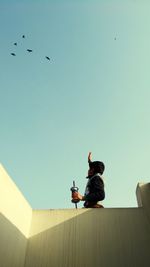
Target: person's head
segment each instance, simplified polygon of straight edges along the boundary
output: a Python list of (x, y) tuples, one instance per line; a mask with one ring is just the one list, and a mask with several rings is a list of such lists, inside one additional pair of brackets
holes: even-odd
[(103, 162), (97, 161), (93, 161), (95, 162), (89, 162), (89, 166), (88, 175), (90, 177), (97, 173), (100, 173), (102, 175), (105, 169), (105, 166)]

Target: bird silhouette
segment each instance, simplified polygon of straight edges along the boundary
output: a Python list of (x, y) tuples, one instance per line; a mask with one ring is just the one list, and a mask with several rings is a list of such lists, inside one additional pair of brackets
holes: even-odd
[(49, 60), (51, 59), (47, 56), (45, 56), (47, 60)]
[(29, 49), (26, 50), (29, 52), (33, 52), (33, 50)]
[(17, 46), (17, 43), (15, 41), (14, 45)]
[(11, 53), (12, 56), (16, 56), (16, 54), (15, 53)]
[(25, 35), (22, 35), (22, 38), (25, 38)]

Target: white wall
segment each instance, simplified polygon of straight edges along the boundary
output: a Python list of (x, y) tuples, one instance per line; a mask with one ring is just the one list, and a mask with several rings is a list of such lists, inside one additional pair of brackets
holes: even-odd
[(22, 234), (26, 237), (28, 237), (31, 222), (32, 214), (32, 209), (20, 191), (12, 180), (6, 172), (2, 165), (0, 165), (0, 212), (19, 230), (20, 230)]
[(4, 169), (2, 165), (0, 165), (0, 267), (24, 267), (28, 237), (32, 216), (32, 210), (30, 206), (21, 193), (15, 184), (11, 179)]
[(150, 221), (148, 220), (143, 208), (106, 208), (102, 209), (56, 210), (40, 210), (33, 211), (33, 216), (30, 237), (28, 242), (25, 267), (30, 267), (34, 266), (39, 267), (81, 267), (100, 267), (149, 267), (150, 257)]
[(82, 267), (100, 267), (149, 267), (150, 263), (150, 184), (139, 184), (137, 188), (137, 197), (139, 208), (119, 208), (85, 209), (45, 210), (33, 210), (23, 196), (2, 166), (0, 166), (0, 267)]

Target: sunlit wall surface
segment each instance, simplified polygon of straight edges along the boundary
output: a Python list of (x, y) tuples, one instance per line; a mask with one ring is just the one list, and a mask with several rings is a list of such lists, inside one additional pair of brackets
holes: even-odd
[(0, 166), (0, 267), (20, 267), (24, 266), (26, 248), (27, 242), (27, 238), (29, 234), (30, 225), (31, 223), (32, 209), (28, 203), (25, 199), (20, 191), (14, 183), (1, 165)]
[[(150, 255), (149, 251), (150, 245), (150, 210), (149, 206), (150, 200), (150, 184), (138, 184), (137, 191), (138, 208), (115, 208), (93, 209), (75, 209), (55, 210), (51, 209), (47, 210), (31, 210), (29, 205), (8, 176), (1, 166), (0, 178), (1, 190), (6, 193), (1, 195), (1, 202), (0, 206), (1, 210), (0, 223), (0, 267), (47, 267), (100, 267), (121, 267), (149, 267)], [(14, 202), (16, 207), (11, 209)], [(14, 210), (15, 217), (12, 216)], [(13, 220), (16, 216), (16, 222)], [(20, 208), (22, 205), (22, 212)]]

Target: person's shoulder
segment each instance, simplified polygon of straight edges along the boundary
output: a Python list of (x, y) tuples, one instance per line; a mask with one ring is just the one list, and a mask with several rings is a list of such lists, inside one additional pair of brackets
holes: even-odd
[(96, 181), (101, 181), (99, 182), (104, 183), (103, 178), (100, 173), (99, 173), (95, 174), (96, 175), (92, 178)]
[(102, 175), (99, 173), (97, 173), (93, 176), (101, 178), (102, 180)]

